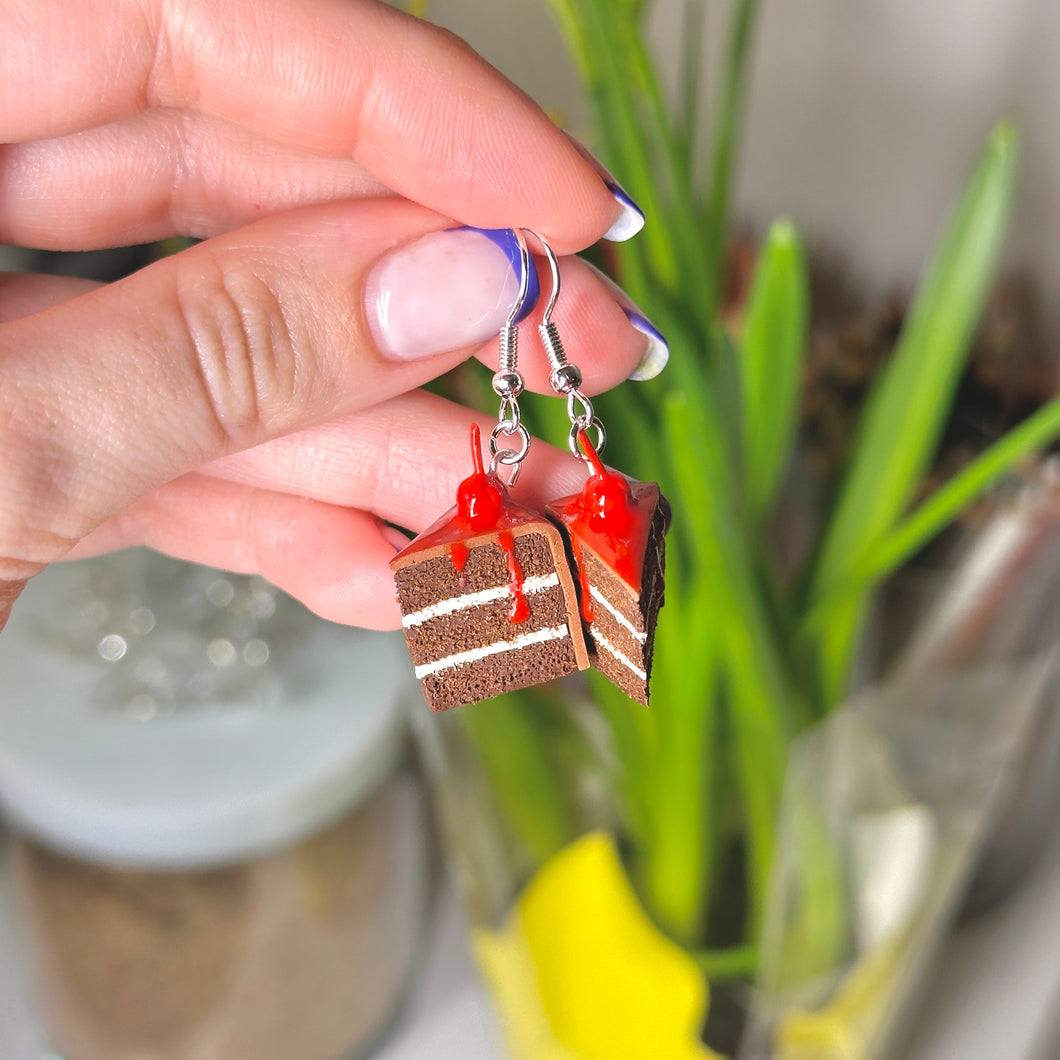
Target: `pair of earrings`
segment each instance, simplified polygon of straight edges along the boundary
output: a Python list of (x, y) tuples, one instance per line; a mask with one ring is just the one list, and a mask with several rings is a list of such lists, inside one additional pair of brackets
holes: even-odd
[[(518, 369), (518, 327), (516, 323), (527, 295), (530, 255), (524, 233), (516, 231), (521, 258), (521, 291), (500, 335), (499, 365), (492, 386), (500, 401), (498, 421), (489, 435), (490, 467), (484, 466), (478, 427), (471, 427), (473, 473), (459, 485), (456, 505), (391, 560), (407, 643), (429, 707), (438, 712), (558, 678), (593, 665), (633, 699), (647, 706), (656, 616), (664, 600), (664, 537), (670, 522), (670, 509), (657, 484), (634, 482), (604, 467), (599, 456), (606, 440), (604, 428), (582, 386), (582, 373), (567, 357), (552, 315), (561, 289), (557, 257), (546, 241), (530, 232), (542, 248), (550, 266), (551, 289), (538, 330), (551, 367), (550, 386), (567, 402), (570, 450), (587, 464), (590, 474), (581, 492), (558, 500), (541, 513), (516, 504), (508, 494), (532, 445), (517, 404), (524, 385)], [(507, 484), (499, 476), (507, 468)]]

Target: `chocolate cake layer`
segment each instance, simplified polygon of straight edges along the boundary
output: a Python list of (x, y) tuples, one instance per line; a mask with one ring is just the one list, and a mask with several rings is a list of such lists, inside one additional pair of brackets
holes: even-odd
[(587, 645), (591, 663), (630, 696), (642, 703), (646, 702), (650, 670), (649, 635), (640, 606), (645, 597), (633, 592), (626, 582), (586, 548), (583, 553), (587, 582), (590, 588), (592, 621), (587, 624)]
[[(648, 706), (657, 618), (665, 596), (664, 572), (665, 568), (664, 536), (670, 520), (669, 512), (660, 507), (655, 514), (645, 552), (640, 594), (634, 599), (629, 596), (629, 588), (623, 580), (613, 575), (606, 581), (601, 578), (595, 586), (594, 622), (589, 631), (595, 653), (592, 663), (629, 696), (644, 705)], [(602, 598), (626, 620), (617, 619), (606, 606), (601, 606)], [(629, 601), (626, 610), (617, 605), (624, 600)]]
[[(665, 597), (665, 534), (670, 524), (671, 515), (668, 503), (654, 487), (654, 493), (641, 484), (634, 485), (641, 498), (649, 498), (653, 507), (643, 535), (633, 584), (618, 574), (608, 556), (602, 556), (594, 549), (598, 539), (592, 534), (580, 535), (577, 521), (567, 518), (562, 521), (568, 533), (578, 537), (577, 546), (571, 548), (572, 566), (577, 566), (579, 556), (585, 575), (579, 579), (579, 592), (588, 593), (588, 603), (582, 602), (581, 613), (590, 663), (630, 697), (644, 705), (648, 705), (656, 620)], [(563, 501), (549, 508), (562, 518), (565, 513)]]
[[(576, 596), (560, 533), (550, 523), (539, 518), (500, 532), (509, 535), (506, 550), (498, 533), (483, 533), (439, 541), (437, 529), (421, 550), (415, 541), (393, 561), (406, 638), (428, 704), (435, 712), (556, 678), (587, 667), (588, 658), (577, 612)], [(513, 618), (513, 608), (518, 599), (524, 605)]]
[[(467, 540), (466, 545), (470, 550), (462, 569), (458, 570), (451, 557), (449, 544), (434, 546), (428, 551), (418, 554), (410, 546), (394, 561), (396, 582), (403, 614), (415, 613), (439, 601), (508, 585), (509, 577), (506, 555), (497, 542), (496, 534), (480, 534)], [(527, 578), (535, 573), (555, 571), (556, 565), (551, 525), (540, 523), (524, 526), (513, 531), (515, 557)], [(404, 565), (396, 566), (403, 559)]]
[(425, 697), (432, 711), (440, 711), (475, 702), (503, 693), (529, 687), (574, 672), (580, 668), (572, 641), (564, 626), (564, 634), (560, 639), (544, 640), (526, 647), (510, 649), (474, 662), (461, 664), (458, 670), (424, 676), (422, 682)]
[[(498, 597), (491, 593), (489, 602), (462, 606), (457, 610), (406, 625), (404, 631), (414, 665), (419, 666), (441, 657), (480, 647), (484, 642), (484, 630), (493, 630), (498, 639), (509, 639), (545, 628), (567, 626), (569, 616), (567, 603), (555, 573), (544, 578), (527, 579), (525, 593), (530, 612), (529, 618), (517, 623), (510, 621), (511, 599), (507, 586), (497, 587), (504, 593)], [(458, 606), (468, 603), (467, 596), (450, 601)], [(406, 616), (406, 622), (419, 616)], [(469, 594), (472, 598), (488, 594)], [(537, 590), (538, 584), (550, 587)]]

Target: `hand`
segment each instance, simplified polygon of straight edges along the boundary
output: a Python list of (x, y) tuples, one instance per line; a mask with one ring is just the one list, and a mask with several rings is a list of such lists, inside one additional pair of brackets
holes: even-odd
[[(25, 581), (51, 561), (141, 543), (205, 563), (262, 574), (331, 619), (386, 629), (399, 621), (387, 564), (401, 538), (382, 519), (417, 531), (448, 507), (466, 466), (467, 410), (416, 389), (474, 353), (495, 361), (495, 336), (512, 303), (520, 278), (493, 240), (454, 223), (485, 229), (525, 226), (542, 233), (560, 253), (571, 254), (637, 218), (598, 171), (534, 104), (455, 37), (371, 0), (51, 0), (46, 4), (0, 0), (5, 46), (0, 55), (0, 242), (76, 250), (192, 234), (206, 241), (108, 287), (60, 277), (6, 275), (0, 282), (0, 627)], [(593, 393), (625, 379), (650, 349), (643, 320), (632, 326), (623, 298), (586, 265), (573, 257), (562, 259), (563, 295), (555, 315)], [(539, 443), (526, 469), (528, 495), (570, 491), (585, 477), (572, 459)], [(525, 357), (528, 386), (548, 389), (544, 355)]]

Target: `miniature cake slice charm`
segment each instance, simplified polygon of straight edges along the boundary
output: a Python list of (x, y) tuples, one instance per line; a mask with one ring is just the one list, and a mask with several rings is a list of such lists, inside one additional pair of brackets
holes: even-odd
[(403, 629), (429, 708), (438, 712), (560, 677), (587, 667), (588, 660), (577, 608), (577, 598), (561, 534), (545, 517), (513, 503), (499, 477), (483, 468), (478, 427), (472, 427), (473, 474), (460, 484), (456, 505), (391, 560), (403, 617)]
[(580, 493), (549, 504), (549, 512), (566, 531), (579, 584), (581, 615), (591, 664), (633, 699), (647, 706), (657, 614), (664, 603), (665, 537), (671, 518), (670, 506), (655, 483), (633, 482), (605, 468), (583, 430), (577, 438), (593, 473)]

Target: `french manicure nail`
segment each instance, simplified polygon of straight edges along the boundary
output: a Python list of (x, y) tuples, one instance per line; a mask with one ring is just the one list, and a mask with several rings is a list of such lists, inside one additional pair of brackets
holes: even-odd
[[(500, 331), (518, 299), (522, 278), (522, 263), (518, 239), (511, 229), (490, 230), (465, 227), (434, 232), (389, 253), (375, 264), (368, 276), (365, 289), (365, 313), (377, 346), (383, 355), (394, 360), (412, 360), (484, 342)], [(537, 272), (530, 256), (526, 293), (517, 320), (530, 313), (539, 295)]]
[(597, 173), (613, 197), (621, 208), (620, 214), (603, 236), (605, 240), (616, 242), (626, 241), (641, 231), (645, 223), (645, 217), (641, 209), (598, 158), (579, 140), (564, 130), (565, 134), (572, 145)]
[(622, 306), (623, 311), (633, 327), (648, 338), (648, 345), (639, 363), (630, 374), (628, 378), (634, 381), (647, 381), (659, 375), (665, 367), (669, 358), (669, 344), (663, 335), (639, 310), (626, 306)]
[(663, 334), (645, 315), (624, 290), (602, 271), (589, 263), (586, 263), (599, 279), (601, 283), (611, 294), (631, 325), (647, 339), (647, 346), (640, 360), (628, 377), (632, 381), (647, 381), (659, 375), (665, 367), (669, 358), (669, 343)]

